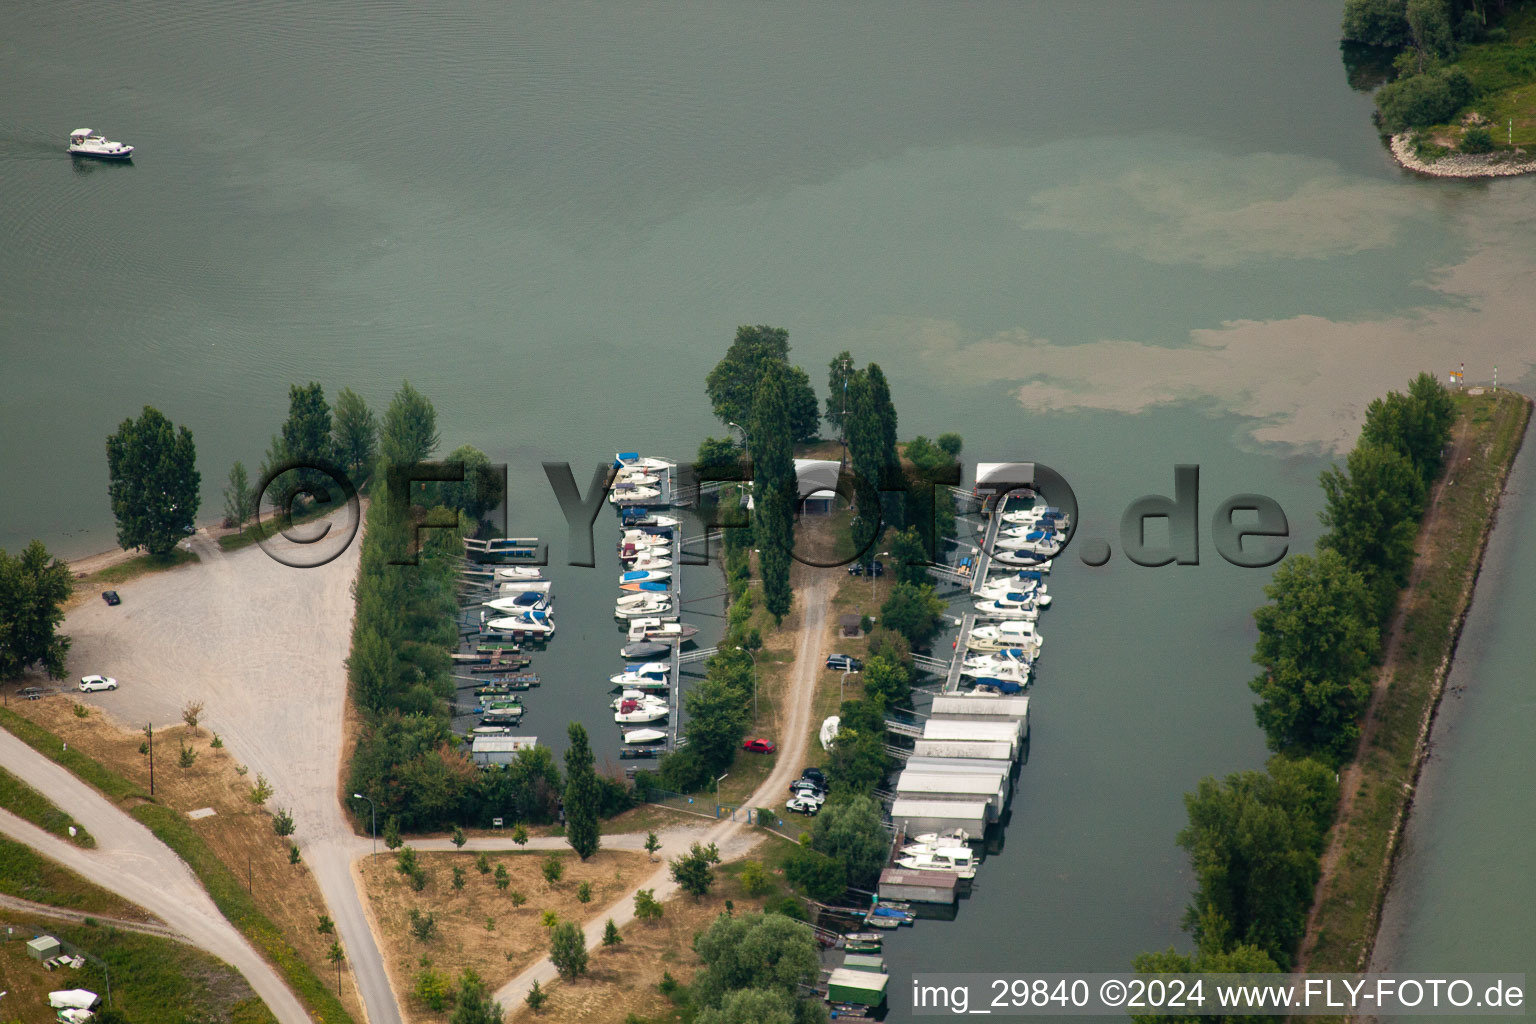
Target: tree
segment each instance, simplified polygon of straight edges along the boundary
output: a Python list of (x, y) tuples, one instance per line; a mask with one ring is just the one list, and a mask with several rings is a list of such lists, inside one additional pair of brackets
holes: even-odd
[(712, 843), (706, 847), (694, 841), (688, 853), (670, 861), (671, 875), (681, 888), (698, 899), (708, 894), (715, 880), (713, 867), (720, 859), (716, 845)]
[(318, 915), (317, 933), (324, 935), (334, 934), (335, 929), (334, 922), (325, 913)]
[(1469, 154), (1483, 154), (1491, 152), (1495, 147), (1494, 137), (1487, 128), (1479, 126), (1465, 128), (1458, 147), (1461, 152)]
[(50, 679), (63, 678), (72, 639), (56, 632), (64, 617), (63, 606), (73, 592), (74, 580), (68, 565), (52, 557), (41, 542), (34, 539), (20, 555), (13, 557), (0, 550), (0, 681), (16, 678), (35, 665), (41, 666)]
[(200, 719), (206, 704), (201, 700), (189, 700), (184, 705), (181, 713), (184, 721), (190, 731), (196, 733)]
[[(748, 326), (738, 326), (735, 338), (725, 355), (706, 376), (706, 389), (714, 413), (722, 422), (746, 424), (752, 416), (759, 375), (766, 364), (786, 365), (789, 348), (787, 330), (762, 325)], [(751, 436), (753, 447), (758, 443), (754, 432)]]
[(1375, 98), (1382, 126), (1389, 131), (1396, 132), (1446, 123), (1452, 119), (1459, 109), (1473, 98), (1475, 88), (1466, 72), (1457, 66), (1424, 72), (1383, 85), (1377, 92)]
[(785, 861), (785, 878), (805, 895), (819, 902), (828, 902), (842, 898), (848, 887), (847, 872), (842, 862), (833, 857), (807, 846), (802, 846), (795, 849)]
[(610, 947), (622, 944), (624, 940), (617, 927), (614, 921), (610, 917), (607, 921), (602, 939), (602, 944), (606, 947)]
[(857, 372), (854, 366), (850, 351), (844, 350), (832, 359), (829, 365), (828, 392), (825, 408), (825, 422), (841, 436), (844, 436), (845, 418), (848, 396), (848, 386)]
[(489, 874), (491, 870), (490, 862), (486, 853), (482, 851), (476, 856), (475, 865), (476, 869), (481, 875)]
[(647, 921), (659, 920), (663, 915), (664, 909), (661, 903), (654, 898), (654, 889), (643, 889), (637, 890), (634, 897), (635, 915), (638, 920)]
[(471, 445), (462, 445), (446, 457), (447, 463), (461, 463), (464, 468), (464, 480), (460, 482), (446, 482), (437, 484), (439, 499), (446, 507), (461, 510), (473, 521), (477, 522), (500, 504), (505, 494), (504, 475), (494, 469), (485, 453)]
[(1454, 49), (1454, 39), (1452, 33), (1448, 0), (1406, 0), (1405, 15), (1417, 56), (1418, 71), (1422, 73), (1427, 65), (1437, 59), (1450, 56)]
[(707, 437), (700, 444), (695, 459), (695, 469), (701, 480), (720, 478), (739, 467), (742, 458), (733, 439), (728, 438), (722, 439)]
[(463, 830), (459, 825), (456, 824), (452, 827), (450, 839), (454, 846), (458, 849), (462, 849), (467, 841), (467, 838)]
[(190, 769), (195, 763), (199, 753), (194, 749), (184, 744), (180, 746), (179, 763), (183, 769)]
[(1249, 685), (1260, 698), (1255, 714), (1274, 751), (1295, 754), (1314, 754), (1337, 766), (1352, 755), (1359, 733), (1359, 719), (1370, 696), (1367, 673), (1378, 643), (1369, 596), (1361, 576), (1351, 571), (1337, 552), (1326, 549), (1317, 556), (1297, 555), (1282, 564), (1265, 592), (1272, 602), (1253, 613), (1259, 634), (1253, 659), (1266, 670)]
[(1411, 39), (1403, 0), (1345, 0), (1342, 32), (1345, 40), (1383, 47), (1400, 47)]
[(360, 396), (348, 388), (343, 388), (337, 397), (333, 418), (332, 450), (338, 463), (349, 474), (354, 485), (360, 484), (369, 471), (376, 457), (378, 441), (378, 425), (374, 413)]
[(297, 827), (290, 811), (280, 807), (273, 814), (273, 830), (279, 837), (286, 837), (292, 835)]
[(1247, 944), (1265, 951), (1280, 967), (1288, 969), (1305, 923), (1319, 869), (1318, 859), (1338, 794), (1333, 770), (1319, 762), (1274, 758), (1269, 772), (1248, 771), (1231, 775), (1222, 783), (1208, 777), (1185, 800), (1189, 823), (1177, 840), (1191, 856), (1197, 887), (1184, 921), (1202, 947)]
[(854, 795), (844, 801), (835, 801), (827, 804), (816, 818), (812, 832), (812, 848), (836, 859), (845, 866), (849, 885), (869, 889), (874, 887), (889, 848), (889, 835), (884, 828), (880, 806), (871, 796)]
[(938, 632), (947, 605), (937, 597), (933, 586), (928, 584), (896, 583), (881, 608), (880, 620), (883, 625), (899, 633), (914, 647), (921, 647)]
[(455, 1009), (450, 1019), (450, 1024), (501, 1024), (503, 1017), (502, 1009), (478, 974), (472, 968), (465, 968), (460, 977)]
[(1319, 547), (1339, 552), (1348, 567), (1361, 574), (1371, 594), (1376, 623), (1386, 621), (1399, 590), (1407, 582), (1425, 491), (1423, 481), (1407, 457), (1395, 448), (1363, 441), (1348, 455), (1344, 471), (1335, 466), (1322, 474), (1321, 483), (1325, 496), (1325, 506), (1318, 516), (1329, 531), (1318, 542)]
[(157, 410), (146, 405), (138, 421), (126, 418), (106, 443), (109, 475), (109, 497), (116, 522), (118, 543), (125, 549), (143, 548), (158, 559), (168, 556), (180, 539), (193, 532), (200, 501), (200, 475), (196, 468), (196, 452), (192, 434), (185, 426), (177, 428)]
[[(289, 460), (307, 466), (313, 466), (330, 461), (332, 454), (332, 417), (322, 386), (316, 381), (305, 386), (291, 385), (289, 414), (281, 429), (281, 439), (284, 452)], [(326, 486), (327, 477), (314, 469), (304, 469), (298, 473), (303, 488), (314, 495)]]
[(551, 854), (541, 863), (541, 871), (547, 883), (552, 886), (559, 882), (563, 876), (563, 862), (557, 855)]
[(592, 856), (600, 847), (599, 809), (600, 797), (599, 786), (594, 767), (594, 760), (585, 727), (573, 721), (568, 727), (569, 745), (565, 754), (566, 784), (564, 797), (567, 842), (583, 861)]
[(494, 879), (496, 885), (499, 890), (505, 891), (510, 884), (510, 876), (504, 864), (498, 863), (495, 870)]
[(742, 989), (729, 992), (723, 996), (719, 1007), (709, 1007), (702, 1010), (694, 1017), (695, 1024), (797, 1024), (797, 1000), (780, 992), (755, 989)]
[[(1268, 954), (1256, 946), (1243, 944), (1227, 949), (1204, 943), (1195, 954), (1181, 954), (1170, 948), (1164, 951), (1139, 954), (1134, 961), (1134, 969), (1141, 975), (1204, 973), (1223, 974), (1266, 974), (1279, 973), (1280, 968)], [(1275, 1018), (1266, 1015), (1225, 1013), (1219, 1016), (1159, 1013), (1155, 1015), (1131, 1015), (1132, 1024), (1267, 1024)]]
[(877, 699), (844, 701), (839, 710), (839, 725), (826, 768), (829, 779), (835, 791), (869, 794), (884, 777), (889, 767), (889, 756), (885, 753), (886, 735), (883, 704)]
[(403, 841), (401, 836), (399, 819), (397, 815), (390, 815), (386, 820), (384, 835), (384, 840), (388, 849), (394, 850), (400, 847)]
[(412, 992), (415, 997), (430, 1009), (439, 1012), (445, 1011), (454, 998), (453, 986), (447, 975), (432, 968), (429, 962), (424, 962), (422, 969), (416, 977)]
[(333, 942), (326, 955), (329, 962), (335, 966), (337, 971), (337, 990), (339, 994), (341, 990), (341, 966), (345, 959), (345, 954), (339, 942)]
[(452, 874), (451, 885), (455, 891), (462, 891), (466, 883), (466, 873), (464, 867), (455, 864), (452, 868)]
[(253, 490), (243, 463), (237, 460), (232, 466), (224, 492), (225, 505), (224, 516), (225, 525), (240, 529), (254, 515), (257, 496)]
[(731, 656), (744, 663), (749, 659), (737, 652), (726, 652), (711, 659), (706, 676), (685, 693), (684, 700), (687, 713), (685, 729), (689, 744), (677, 753), (696, 759), (703, 769), (698, 775), (718, 774), (734, 757), (750, 721), (750, 673), (739, 669), (732, 662)]
[(818, 402), (806, 371), (802, 367), (786, 365), (782, 370), (789, 417), (791, 437), (795, 443), (804, 443), (817, 439), (820, 420)]
[(587, 972), (588, 958), (584, 934), (578, 925), (571, 921), (562, 921), (553, 928), (550, 938), (550, 959), (562, 979), (568, 983)]
[(536, 979), (525, 997), (525, 1001), (532, 1011), (536, 1014), (540, 1012), (547, 1001), (548, 995), (542, 989), (539, 981)]
[(512, 829), (512, 841), (520, 847), (525, 846), (528, 841), (529, 837), (528, 831), (524, 825), (518, 824)]
[(754, 535), (759, 551), (759, 567), (763, 583), (764, 606), (779, 622), (787, 613), (791, 603), (789, 576), (794, 534), (793, 518), (798, 489), (793, 460), (791, 424), (784, 375), (779, 365), (771, 362), (760, 368), (752, 413), (754, 524)]
[(762, 862), (757, 860), (748, 860), (743, 863), (739, 876), (739, 880), (744, 892), (751, 897), (758, 897), (769, 891), (773, 884)]
[(410, 928), (417, 940), (424, 943), (433, 939), (436, 935), (435, 916), (433, 912), (422, 913), (416, 908), (411, 908), (409, 915)]
[(406, 380), (396, 393), (386, 411), (381, 425), (379, 443), (381, 455), (389, 467), (405, 467), (427, 460), (437, 448), (440, 440), (437, 432), (435, 407)]
[(908, 704), (911, 694), (910, 673), (906, 666), (883, 655), (874, 655), (865, 662), (862, 674), (865, 694), (878, 695), (886, 707)]
[(892, 536), (890, 543), (890, 553), (897, 581), (920, 586), (930, 581), (927, 566), (929, 562), (929, 556), (922, 539), (915, 526), (910, 526)]
[(661, 844), (656, 831), (648, 831), (644, 847), (646, 851), (654, 861), (655, 854), (659, 849)]
[(703, 963), (691, 986), (698, 1006), (722, 1010), (731, 994), (743, 990), (758, 990), (773, 993), (795, 1010), (792, 1019), (801, 1022), (818, 1019), (814, 998), (801, 998), (801, 989), (809, 990), (820, 977), (820, 964), (816, 942), (809, 927), (779, 914), (752, 914), (733, 916), (721, 915), (694, 940), (694, 949)]

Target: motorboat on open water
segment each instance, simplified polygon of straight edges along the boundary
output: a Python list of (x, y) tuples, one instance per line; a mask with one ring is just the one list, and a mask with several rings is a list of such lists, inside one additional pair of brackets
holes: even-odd
[(71, 155), (108, 160), (122, 161), (131, 160), (134, 146), (108, 140), (88, 128), (72, 130), (69, 137), (68, 151)]

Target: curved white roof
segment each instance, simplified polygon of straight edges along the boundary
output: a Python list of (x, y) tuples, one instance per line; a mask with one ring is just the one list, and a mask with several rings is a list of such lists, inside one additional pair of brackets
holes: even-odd
[(89, 128), (80, 128), (82, 129), (77, 129), (71, 132), (71, 136), (89, 135), (93, 133), (93, 130)]

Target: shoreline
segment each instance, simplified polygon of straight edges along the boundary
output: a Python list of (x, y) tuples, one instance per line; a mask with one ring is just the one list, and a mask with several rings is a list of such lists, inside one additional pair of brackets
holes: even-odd
[[(1429, 509), (1416, 544), (1419, 554), (1397, 627), (1402, 636), (1427, 628), (1435, 631), (1434, 651), (1391, 653), (1382, 665), (1368, 715), (1380, 728), (1362, 731), (1360, 750), (1343, 771), (1344, 785), (1300, 950), (1298, 970), (1305, 972), (1358, 971), (1371, 962), (1400, 847), (1433, 727), (1513, 464), (1528, 432), (1533, 404), (1529, 397), (1510, 391), (1520, 400), (1505, 451), (1494, 453), (1500, 435), (1495, 424), (1479, 465), (1453, 461), (1446, 470), (1461, 469), (1436, 485), (1445, 521), (1432, 525)], [(1476, 537), (1452, 551), (1431, 543), (1441, 527), (1453, 530), (1467, 512), (1458, 503), (1486, 499)], [(1435, 585), (1448, 570), (1456, 580), (1453, 592), (1435, 594)], [(1472, 473), (1469, 487), (1447, 490), (1464, 473)], [(1469, 417), (1464, 408), (1457, 419)]]
[(1414, 152), (1410, 141), (1411, 133), (1406, 132), (1390, 136), (1389, 149), (1396, 162), (1405, 169), (1429, 176), (1467, 180), (1517, 176), (1536, 172), (1536, 158), (1515, 162), (1501, 159), (1495, 160), (1495, 154), (1470, 155), (1453, 153), (1432, 162), (1423, 161)]

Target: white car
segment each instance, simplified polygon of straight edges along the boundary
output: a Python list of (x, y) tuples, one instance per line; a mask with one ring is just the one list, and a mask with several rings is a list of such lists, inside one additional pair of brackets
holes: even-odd
[(78, 689), (82, 692), (92, 692), (100, 690), (115, 690), (118, 686), (117, 681), (113, 678), (100, 675), (89, 675), (81, 678)]
[(815, 816), (821, 808), (822, 803), (798, 796), (786, 801), (786, 809), (792, 812), (804, 814), (810, 816)]

